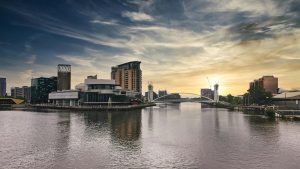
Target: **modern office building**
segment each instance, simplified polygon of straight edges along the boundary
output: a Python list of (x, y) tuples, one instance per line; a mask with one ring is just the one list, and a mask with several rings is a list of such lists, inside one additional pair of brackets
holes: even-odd
[(112, 67), (111, 75), (111, 79), (114, 80), (115, 80), (116, 84), (122, 87), (122, 89), (126, 90), (130, 90), (132, 91), (141, 93), (142, 91), (142, 71), (140, 67), (141, 62), (139, 61), (135, 61), (126, 63), (116, 66)]
[(4, 78), (0, 77), (0, 96), (6, 96), (6, 78)]
[(264, 76), (261, 78), (257, 79), (252, 82), (250, 82), (249, 87), (249, 89), (251, 89), (259, 87), (264, 88), (266, 92), (269, 92), (273, 94), (273, 95), (278, 93), (278, 78), (273, 76)]
[(122, 90), (121, 87), (115, 84), (115, 80), (105, 79), (98, 79), (94, 76), (92, 79), (89, 75), (84, 81), (84, 83), (81, 83), (75, 86), (76, 90), (68, 90), (52, 92), (49, 95), (49, 102), (55, 105), (64, 106), (94, 106), (92, 105), (98, 106), (111, 104), (112, 105), (126, 105), (130, 104), (135, 100), (133, 95), (131, 91)]
[(57, 90), (61, 91), (64, 90), (70, 90), (71, 88), (71, 65), (65, 64), (59, 64), (57, 67)]
[(35, 78), (31, 80), (31, 103), (35, 104), (46, 103), (48, 102), (48, 94), (54, 91), (57, 91), (57, 77), (52, 77), (48, 78), (44, 77), (39, 77), (41, 78)]
[(159, 90), (158, 93), (158, 97), (162, 97), (167, 95), (167, 90)]
[(15, 98), (24, 98), (26, 102), (30, 102), (31, 98), (31, 87), (25, 86), (21, 87), (15, 87), (11, 88), (11, 96)]
[(200, 95), (204, 97), (211, 98), (209, 99), (214, 99), (214, 91), (210, 89), (206, 88), (202, 89), (201, 90), (201, 94)]

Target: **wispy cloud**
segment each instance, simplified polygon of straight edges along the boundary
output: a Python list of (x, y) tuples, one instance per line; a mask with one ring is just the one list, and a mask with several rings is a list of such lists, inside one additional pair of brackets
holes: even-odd
[(127, 12), (122, 13), (122, 16), (127, 17), (133, 21), (153, 21), (154, 19), (153, 17), (145, 13), (139, 12), (131, 12), (125, 11)]
[(25, 63), (32, 65), (33, 64), (36, 62), (36, 55), (32, 55), (28, 57), (27, 56), (27, 61)]
[(111, 21), (97, 20), (92, 20), (89, 22), (97, 24), (110, 25), (117, 25), (119, 24), (115, 21)]
[[(219, 79), (224, 94), (234, 90), (236, 94), (241, 94), (248, 88), (248, 81), (265, 74), (273, 74), (284, 79), (287, 83), (280, 83), (285, 88), (296, 87), (300, 82), (289, 75), (300, 73), (297, 68), (300, 64), (299, 55), (300, 43), (299, 14), (291, 5), (296, 1), (290, 0), (283, 2), (276, 0), (253, 1), (231, 0), (227, 1), (211, 0), (192, 0), (186, 1), (182, 0), (162, 1), (145, 0), (141, 1), (132, 0), (128, 3), (125, 1), (121, 3), (110, 1), (104, 4), (99, 4), (95, 1), (90, 1), (86, 4), (68, 4), (74, 13), (62, 16), (50, 12), (46, 12), (20, 5), (5, 7), (19, 14), (26, 22), (14, 22), (14, 26), (21, 26), (53, 36), (58, 44), (47, 44), (48, 39), (44, 38), (46, 47), (37, 50), (35, 43), (26, 38), (22, 46), (24, 51), (23, 62), (30, 64), (38, 65), (44, 54), (49, 55), (62, 62), (73, 64), (73, 85), (82, 81), (85, 76), (98, 73), (102, 77), (109, 78), (110, 66), (133, 60), (142, 60), (144, 90), (148, 81), (154, 81), (156, 89), (163, 88), (172, 91), (185, 91), (197, 93), (201, 87), (207, 87), (206, 76)], [(59, 48), (62, 42), (75, 46), (67, 51)], [(42, 70), (46, 72), (56, 65), (50, 65), (45, 69), (35, 65), (35, 70)], [(55, 45), (57, 50), (49, 50), (47, 45)], [(71, 50), (75, 48), (79, 50)]]

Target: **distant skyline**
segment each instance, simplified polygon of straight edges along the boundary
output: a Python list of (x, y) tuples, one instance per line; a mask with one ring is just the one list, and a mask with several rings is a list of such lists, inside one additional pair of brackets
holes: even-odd
[(279, 78), (279, 88), (289, 89), (300, 87), (300, 0), (254, 0), (250, 1), (240, 0), (230, 0), (226, 1), (214, 0), (50, 0), (0, 0), (0, 77), (7, 77), (7, 92), (14, 86), (30, 85), (30, 78), (43, 76), (48, 77), (57, 75), (57, 64), (72, 64), (72, 89), (77, 84), (82, 82), (86, 76), (98, 74), (98, 78), (110, 78), (111, 67), (130, 61), (142, 61), (141, 66), (143, 73), (143, 91), (147, 91), (147, 82), (152, 80), (155, 91), (165, 89), (169, 92), (179, 92), (200, 93), (200, 88), (209, 88), (207, 76), (211, 83), (220, 82), (220, 94), (225, 95), (230, 93), (235, 95), (245, 93), (249, 86), (249, 82), (264, 75), (273, 75)]

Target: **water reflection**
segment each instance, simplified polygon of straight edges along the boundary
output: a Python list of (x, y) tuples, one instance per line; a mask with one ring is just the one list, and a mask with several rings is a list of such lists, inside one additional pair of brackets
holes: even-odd
[(112, 132), (112, 139), (114, 140), (118, 140), (119, 142), (128, 141), (134, 141), (139, 139), (141, 132), (141, 110), (135, 110), (137, 111), (125, 112), (115, 112), (109, 113), (109, 123), (111, 124)]
[(92, 127), (95, 130), (108, 130), (110, 131), (111, 139), (112, 143), (116, 143), (125, 146), (132, 146), (132, 143), (140, 138), (141, 132), (141, 110), (134, 110), (132, 111), (110, 112), (86, 112), (84, 113), (85, 125), (90, 128)]
[(23, 111), (19, 112), (0, 112), (0, 168), (112, 168), (241, 168), (245, 169), (262, 168), (273, 168), (277, 169), (286, 168), (297, 168), (299, 164), (300, 144), (299, 146), (300, 125), (296, 122), (291, 123), (267, 119), (263, 116), (256, 116), (239, 112), (230, 112), (225, 109), (206, 108), (198, 103), (184, 103), (180, 104), (168, 104), (127, 112), (68, 112), (64, 111), (48, 112)]

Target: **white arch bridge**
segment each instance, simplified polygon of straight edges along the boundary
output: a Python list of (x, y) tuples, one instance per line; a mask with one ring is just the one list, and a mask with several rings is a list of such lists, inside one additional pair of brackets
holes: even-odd
[(153, 102), (159, 103), (162, 102), (207, 102), (211, 103), (216, 102), (212, 99), (207, 97), (192, 93), (172, 93), (159, 97), (153, 100)]
[(230, 104), (226, 102), (222, 102), (222, 101), (217, 102), (210, 98), (204, 96), (198, 95), (200, 94), (188, 93), (172, 93), (159, 97), (153, 100), (152, 102), (157, 103), (173, 103), (190, 102), (206, 103), (209, 104), (215, 104), (217, 103), (225, 106), (229, 106)]

